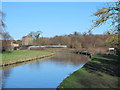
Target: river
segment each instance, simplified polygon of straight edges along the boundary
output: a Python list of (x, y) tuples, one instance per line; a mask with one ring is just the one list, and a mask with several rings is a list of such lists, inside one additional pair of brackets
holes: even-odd
[(81, 55), (70, 53), (57, 53), (57, 54), (49, 58), (47, 58), (43, 60), (39, 60), (31, 63), (26, 63), (28, 64), (21, 65), (3, 70), (0, 71), (0, 74), (2, 71), (2, 84), (3, 88), (55, 88), (68, 76), (78, 69), (82, 67), (83, 67), (83, 65), (87, 63), (89, 58), (88, 56)]

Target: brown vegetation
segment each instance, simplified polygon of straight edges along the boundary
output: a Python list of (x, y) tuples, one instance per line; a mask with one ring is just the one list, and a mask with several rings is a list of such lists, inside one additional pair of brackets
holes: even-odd
[[(76, 33), (73, 34), (60, 36), (56, 36), (51, 38), (41, 37), (36, 39), (32, 39), (32, 41), (30, 45), (24, 45), (19, 49), (26, 49), (29, 47), (27, 46), (36, 45), (67, 45), (68, 48), (70, 49), (70, 48), (75, 50), (79, 50), (85, 52), (83, 51), (88, 51), (90, 53), (92, 52), (93, 54), (100, 53), (106, 53), (107, 50), (109, 46), (107, 45), (106, 40), (112, 35), (97, 35), (89, 34), (91, 35), (85, 34), (87, 35), (81, 34), (74, 34)], [(44, 49), (40, 48), (38, 49), (37, 47), (36, 50), (42, 50), (47, 48), (42, 48)]]
[(101, 48), (105, 48), (107, 47), (105, 42), (106, 40), (110, 35), (78, 35), (70, 34), (72, 35), (57, 36), (56, 36), (52, 38), (47, 38), (41, 37), (43, 38), (39, 38), (36, 40), (34, 40), (32, 45), (66, 45), (69, 47), (67, 48), (81, 49), (81, 48), (84, 49), (92, 49), (92, 51), (94, 47), (94, 49), (99, 48), (100, 51)]

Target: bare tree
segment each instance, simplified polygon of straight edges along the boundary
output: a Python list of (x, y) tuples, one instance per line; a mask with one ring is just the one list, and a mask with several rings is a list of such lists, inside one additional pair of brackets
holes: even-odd
[(120, 1), (116, 2), (112, 3), (114, 2), (110, 3), (108, 3), (107, 6), (104, 7), (97, 10), (97, 11), (92, 15), (96, 17), (96, 19), (93, 23), (93, 25), (90, 30), (90, 31), (96, 27), (103, 25), (104, 23), (108, 23), (109, 21), (109, 25), (112, 26), (112, 31), (110, 28), (109, 33), (107, 30), (107, 34), (112, 34), (112, 36), (111, 36), (107, 39), (107, 43), (113, 47), (117, 49), (119, 55), (120, 53), (120, 48), (119, 47), (120, 43), (118, 37), (119, 35), (120, 37), (120, 7), (119, 9), (120, 5)]
[(119, 17), (120, 12), (119, 14), (120, 8), (119, 10), (120, 5), (120, 1), (116, 2), (112, 3), (114, 2), (111, 3), (107, 3), (107, 5), (106, 6), (101, 8), (96, 11), (96, 12), (92, 15), (96, 17), (96, 20), (93, 20), (93, 25), (90, 30), (90, 31), (96, 27), (100, 26), (105, 23), (109, 22), (109, 25), (113, 27), (113, 31), (117, 32), (115, 31), (119, 32), (118, 27), (119, 23), (117, 22), (120, 20)]
[(4, 14), (1, 10), (0, 13), (0, 52), (5, 51), (11, 50), (11, 40), (13, 40), (13, 39), (8, 32), (5, 31), (5, 25), (3, 21)]

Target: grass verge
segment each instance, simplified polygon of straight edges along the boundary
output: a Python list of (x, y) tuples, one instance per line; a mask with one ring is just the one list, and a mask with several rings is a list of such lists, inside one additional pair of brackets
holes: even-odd
[(24, 61), (37, 58), (38, 56), (38, 58), (44, 56), (42, 57), (53, 54), (55, 52), (49, 51), (41, 51), (27, 50), (15, 50), (17, 51), (5, 52), (0, 54), (2, 56), (0, 60), (1, 60), (0, 63), (1, 61), (0, 65), (5, 64), (13, 63), (21, 61)]
[(76, 71), (61, 82), (61, 84), (57, 87), (60, 88), (118, 88), (119, 86), (118, 79), (120, 79), (118, 73), (118, 58), (120, 57), (113, 55), (93, 55), (91, 60), (85, 65), (84, 66), (84, 67)]

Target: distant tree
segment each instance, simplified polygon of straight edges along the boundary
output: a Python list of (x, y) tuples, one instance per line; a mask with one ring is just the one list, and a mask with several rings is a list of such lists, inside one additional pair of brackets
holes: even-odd
[(79, 32), (75, 32), (72, 34), (76, 35), (80, 35), (80, 33)]
[(4, 32), (2, 36), (3, 36), (3, 40), (2, 38), (3, 42), (2, 40), (2, 46), (3, 50), (1, 51), (10, 51), (12, 49), (11, 44), (11, 43), (13, 39), (8, 32)]
[(119, 44), (120, 46), (120, 42), (118, 41), (118, 37), (120, 34), (120, 27), (119, 29), (120, 25), (119, 23), (120, 21), (120, 16), (119, 18), (120, 14), (119, 12), (120, 12), (119, 6), (120, 8), (120, 1), (116, 2), (112, 2), (107, 4), (108, 5), (104, 7), (97, 10), (98, 11), (94, 13), (93, 16), (97, 17), (96, 20), (93, 21), (93, 25), (90, 30), (90, 31), (96, 27), (101, 26), (103, 24), (108, 22), (111, 27), (112, 25), (112, 31), (110, 31), (108, 32), (107, 30), (107, 34), (113, 34), (113, 36), (111, 36), (107, 39), (106, 43), (110, 45), (112, 47), (114, 47), (118, 50), (116, 51), (120, 51)]
[(119, 32), (116, 33), (112, 30), (108, 30), (103, 33), (107, 35), (117, 34)]
[(82, 35), (87, 35), (87, 32), (83, 32)]
[(105, 33), (104, 31), (104, 34), (109, 35), (112, 33), (110, 31), (106, 31)]
[(29, 35), (35, 39), (35, 40), (39, 38), (42, 32), (43, 31), (38, 31), (34, 32), (30, 32)]
[(120, 46), (120, 43), (118, 41), (119, 39), (118, 34), (112, 34), (114, 35), (110, 35), (112, 36), (107, 38), (109, 39), (106, 40), (107, 45), (110, 47), (119, 48), (120, 50), (120, 47), (117, 46)]

